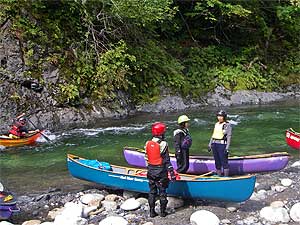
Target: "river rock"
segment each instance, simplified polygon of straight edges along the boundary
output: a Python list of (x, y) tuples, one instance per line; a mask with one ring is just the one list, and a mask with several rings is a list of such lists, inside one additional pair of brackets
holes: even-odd
[(155, 225), (151, 222), (147, 222), (142, 225)]
[(25, 221), (25, 222), (21, 224), (23, 225), (37, 225), (41, 224), (41, 221), (39, 220), (30, 220), (29, 221)]
[(290, 216), (292, 220), (296, 222), (300, 222), (300, 202), (299, 202), (295, 204), (294, 204), (291, 209), (290, 212)]
[(300, 161), (297, 161), (295, 162), (290, 166), (293, 167), (300, 167)]
[(284, 202), (280, 201), (275, 201), (273, 202), (269, 205), (273, 208), (279, 208), (284, 206)]
[(128, 225), (128, 223), (124, 218), (117, 216), (110, 216), (100, 221), (99, 225)]
[(181, 199), (173, 197), (167, 197), (168, 200), (167, 207), (168, 208), (176, 209), (182, 207), (184, 205), (184, 201)]
[(61, 208), (55, 208), (52, 210), (48, 212), (47, 218), (49, 219), (54, 220), (56, 216), (61, 214), (63, 212), (64, 208), (63, 207)]
[(262, 208), (260, 212), (260, 217), (268, 221), (276, 223), (281, 222), (285, 222), (283, 223), (289, 222), (290, 218), (288, 213), (286, 209), (282, 207), (274, 208), (270, 206), (269, 206)]
[(83, 207), (82, 216), (84, 218), (85, 218), (89, 217), (90, 213), (96, 210), (97, 208), (97, 206), (90, 206), (86, 207)]
[(291, 186), (290, 185), (294, 182), (292, 180), (288, 178), (285, 178), (281, 180), (281, 184), (285, 187)]
[(220, 223), (220, 221), (218, 217), (213, 213), (209, 211), (205, 210), (200, 210), (193, 213), (190, 218), (190, 221), (192, 225), (219, 225)]
[(243, 220), (243, 223), (246, 225), (252, 225), (257, 222), (258, 222), (258, 218), (257, 218), (253, 216), (249, 216), (251, 217), (247, 217), (247, 218)]
[(144, 205), (148, 203), (148, 200), (145, 198), (141, 198), (143, 197), (136, 199), (141, 205)]
[(44, 222), (39, 225), (54, 225), (54, 222)]
[[(3, 191), (4, 189), (4, 187), (0, 181), (0, 191)], [(0, 150), (1, 150), (1, 149), (0, 148)]]
[(2, 221), (1, 223), (0, 221), (0, 225), (15, 225), (6, 221)]
[(73, 217), (68, 216), (61, 214), (63, 215), (59, 215), (55, 218), (54, 223), (54, 225), (87, 225), (88, 223), (88, 222), (85, 218), (77, 217), (73, 216)]
[(275, 185), (277, 186), (272, 186), (272, 188), (271, 189), (277, 192), (283, 192), (286, 188), (286, 187), (279, 185)]
[(101, 202), (103, 207), (104, 207), (106, 211), (111, 211), (116, 210), (118, 206), (116, 202), (112, 201), (109, 201), (105, 200)]
[(100, 194), (86, 194), (82, 196), (81, 195), (80, 201), (84, 204), (90, 206), (94, 206), (99, 207), (100, 203), (104, 198), (104, 195)]
[(123, 192), (123, 196), (125, 199), (134, 198), (138, 196), (140, 194), (138, 192), (128, 191), (124, 190)]
[(118, 198), (119, 197), (115, 194), (110, 194), (106, 196), (105, 199), (107, 201), (116, 201)]
[(83, 206), (81, 204), (77, 204), (72, 202), (67, 202), (69, 203), (66, 203), (62, 212), (61, 215), (64, 215), (66, 217), (81, 217), (83, 209)]
[(138, 201), (134, 198), (130, 198), (126, 200), (120, 207), (121, 209), (126, 210), (134, 210), (140, 207), (140, 205), (141, 205), (139, 201)]

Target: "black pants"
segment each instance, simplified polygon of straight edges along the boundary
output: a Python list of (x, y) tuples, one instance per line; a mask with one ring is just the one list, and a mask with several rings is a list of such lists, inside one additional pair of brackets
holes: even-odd
[(229, 167), (228, 162), (228, 155), (225, 151), (226, 147), (226, 144), (224, 144), (212, 143), (213, 157), (214, 155), (215, 162), (215, 166), (217, 170), (221, 170), (221, 168), (226, 169), (230, 168)]
[(150, 190), (148, 200), (150, 208), (154, 208), (155, 206), (155, 201), (157, 196), (159, 196), (161, 205), (165, 207), (167, 204), (167, 197), (166, 190), (168, 187), (169, 181), (167, 172), (166, 168), (159, 166), (154, 166), (148, 165), (148, 170), (147, 177), (149, 181), (149, 186)]
[(177, 170), (178, 173), (186, 173), (189, 167), (189, 149), (182, 149), (180, 153), (176, 153)]

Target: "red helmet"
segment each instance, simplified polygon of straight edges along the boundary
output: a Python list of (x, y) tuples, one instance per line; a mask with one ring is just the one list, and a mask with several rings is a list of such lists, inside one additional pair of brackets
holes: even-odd
[(159, 136), (163, 135), (166, 131), (166, 125), (164, 123), (158, 122), (154, 122), (156, 123), (152, 124), (152, 135), (155, 136)]

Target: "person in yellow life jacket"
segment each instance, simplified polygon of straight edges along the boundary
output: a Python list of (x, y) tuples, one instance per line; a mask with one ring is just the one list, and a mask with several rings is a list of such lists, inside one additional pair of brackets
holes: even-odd
[(166, 190), (169, 184), (168, 172), (170, 173), (172, 181), (177, 180), (172, 166), (170, 162), (168, 144), (165, 140), (166, 124), (159, 122), (157, 122), (152, 125), (152, 139), (146, 142), (145, 147), (146, 152), (145, 157), (147, 164), (147, 170), (148, 168), (147, 176), (149, 183), (150, 193), (149, 191), (148, 201), (150, 208), (150, 217), (154, 217), (158, 215), (155, 211), (155, 200), (159, 195), (160, 205), (160, 215), (164, 218), (167, 214), (166, 212), (167, 202), (168, 204)]
[(179, 129), (174, 130), (174, 143), (175, 153), (177, 165), (177, 172), (180, 173), (186, 173), (189, 167), (189, 148), (191, 147), (192, 143), (192, 139), (188, 129), (190, 119), (185, 115), (181, 115), (178, 119)]
[(208, 145), (208, 149), (209, 153), (212, 149), (215, 162), (216, 171), (219, 176), (223, 175), (222, 174), (222, 168), (224, 171), (224, 176), (228, 176), (229, 174), (229, 168), (228, 159), (230, 143), (231, 142), (232, 130), (231, 126), (229, 122), (227, 122), (227, 114), (224, 110), (220, 110), (217, 114), (217, 116), (218, 122), (215, 124), (212, 136)]

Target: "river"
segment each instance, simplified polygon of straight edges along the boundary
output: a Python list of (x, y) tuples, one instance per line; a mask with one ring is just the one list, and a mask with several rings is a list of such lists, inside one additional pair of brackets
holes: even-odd
[[(80, 188), (87, 183), (71, 177), (68, 172), (66, 165), (66, 154), (71, 153), (84, 157), (97, 159), (115, 164), (126, 165), (122, 152), (123, 146), (143, 147), (146, 140), (151, 137), (151, 124), (156, 121), (164, 121), (168, 127), (166, 138), (174, 153), (173, 146), (172, 134), (177, 125), (177, 117), (183, 113), (176, 113), (158, 114), (150, 113), (137, 115), (121, 120), (113, 120), (101, 124), (97, 124), (92, 128), (80, 128), (72, 130), (53, 133), (49, 132), (47, 134), (51, 141), (49, 142), (41, 138), (36, 145), (13, 148), (0, 148), (0, 182), (9, 190), (19, 194), (38, 193), (54, 188), (61, 188), (64, 192)], [(230, 155), (247, 155), (263, 153), (287, 151), (295, 158), (299, 158), (299, 153), (285, 144), (285, 130), (290, 127), (300, 131), (300, 106), (298, 101), (286, 101), (269, 105), (255, 106), (230, 107), (228, 110), (228, 120), (233, 124), (233, 137), (230, 151)], [(217, 108), (201, 108), (193, 110), (183, 112), (191, 118), (190, 131), (193, 138), (193, 144), (191, 148), (191, 154), (208, 155), (207, 146), (216, 118), (215, 113)]]

